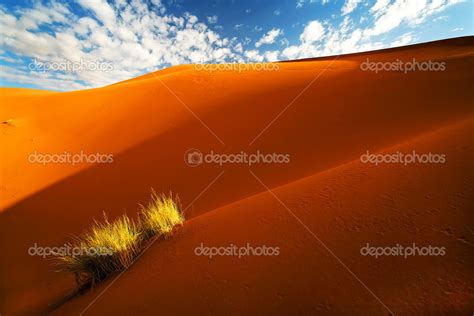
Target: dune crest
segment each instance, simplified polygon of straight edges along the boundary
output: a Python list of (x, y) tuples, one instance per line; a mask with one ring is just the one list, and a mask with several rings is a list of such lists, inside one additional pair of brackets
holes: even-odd
[[(158, 192), (177, 192), (190, 220), (176, 238), (156, 245), (88, 310), (88, 315), (108, 312), (153, 314), (151, 300), (160, 304), (168, 313), (187, 312), (194, 305), (215, 314), (231, 310), (243, 313), (322, 312), (384, 313), (388, 311), (286, 210), (287, 205), (395, 313), (472, 312), (472, 271), (464, 260), (472, 257), (472, 193), (472, 130), (473, 126), (472, 85), (474, 78), (474, 36), (379, 51), (277, 63), (279, 70), (207, 71), (190, 64), (171, 68), (101, 88), (62, 93), (0, 88), (0, 122), (2, 146), (0, 220), (0, 248), (9, 253), (0, 260), (0, 313), (32, 314), (52, 311), (74, 282), (70, 276), (53, 273), (47, 260), (26, 253), (31, 245), (63, 245), (71, 234), (79, 234), (105, 211), (113, 217), (126, 211), (134, 215), (138, 202), (145, 203), (152, 187)], [(426, 258), (383, 260), (360, 256), (359, 250), (369, 238), (385, 244), (408, 243), (436, 243), (448, 247), (448, 255), (426, 268)], [(210, 259), (194, 255), (194, 247), (245, 243), (279, 245), (280, 255), (273, 258), (250, 257), (239, 260), (239, 271), (229, 266), (233, 258)], [(193, 149), (205, 153), (280, 153), (289, 155), (289, 163), (248, 165), (203, 163), (191, 168), (184, 154)], [(388, 165), (376, 166), (359, 162), (364, 153), (394, 152), (398, 151), (438, 152), (447, 156), (446, 164)], [(364, 71), (360, 65), (366, 61), (395, 63), (396, 59), (445, 62), (445, 71)], [(37, 155), (64, 154), (103, 155), (111, 159), (104, 162), (41, 164)], [(80, 313), (108, 283), (57, 308), (57, 314)], [(135, 300), (126, 299), (131, 288)], [(183, 296), (190, 304), (179, 303)], [(284, 205), (268, 189), (272, 189)], [(421, 278), (415, 287), (409, 286)]]

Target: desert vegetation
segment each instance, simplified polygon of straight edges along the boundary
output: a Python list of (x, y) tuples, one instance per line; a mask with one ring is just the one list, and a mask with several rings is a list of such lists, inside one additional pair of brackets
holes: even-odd
[(183, 214), (179, 211), (180, 207), (179, 200), (177, 197), (173, 198), (171, 192), (169, 196), (163, 195), (158, 195), (153, 190), (151, 197), (151, 201), (146, 206), (142, 206), (140, 221), (142, 230), (146, 238), (156, 235), (159, 235), (166, 238), (171, 234), (175, 226), (183, 224), (184, 218)]
[(141, 208), (137, 221), (124, 215), (110, 222), (105, 213), (102, 221), (94, 221), (93, 226), (80, 236), (75, 236), (69, 248), (74, 249), (73, 253), (62, 254), (56, 257), (57, 272), (74, 272), (77, 285), (82, 289), (89, 287), (102, 280), (114, 273), (125, 270), (133, 264), (137, 257), (143, 250), (145, 244), (153, 238), (168, 238), (177, 226), (181, 225), (184, 221), (184, 216), (177, 196), (163, 194), (159, 195), (152, 190), (151, 201)]

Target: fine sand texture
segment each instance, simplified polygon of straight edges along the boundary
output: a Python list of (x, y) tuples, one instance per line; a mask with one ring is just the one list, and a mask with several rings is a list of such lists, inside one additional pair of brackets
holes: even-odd
[[(0, 315), (86, 315), (227, 314), (418, 315), (422, 314), (471, 315), (474, 310), (474, 105), (474, 36), (378, 51), (276, 63), (264, 70), (252, 69), (210, 71), (194, 65), (177, 66), (101, 88), (70, 92), (0, 88), (0, 250)], [(83, 295), (69, 296), (75, 285), (73, 274), (54, 272), (51, 259), (27, 254), (31, 246), (61, 246), (85, 230), (105, 211), (112, 219), (124, 213), (132, 217), (149, 198), (152, 187), (156, 191), (178, 193), (188, 221), (169, 239), (154, 242), (126, 272), (112, 276)], [(205, 153), (280, 153), (289, 155), (289, 163), (222, 164), (206, 163), (190, 167), (187, 161), (189, 149)], [(368, 152), (375, 154), (411, 153), (444, 155), (445, 163), (363, 163), (360, 158)], [(363, 71), (362, 62), (415, 61), (445, 63), (445, 71)], [(360, 254), (365, 245), (377, 247), (412, 246), (445, 248), (444, 256), (373, 256)], [(197, 255), (199, 247), (278, 247), (279, 255), (214, 256)], [(37, 155), (66, 153), (113, 155), (112, 163), (37, 163)]]

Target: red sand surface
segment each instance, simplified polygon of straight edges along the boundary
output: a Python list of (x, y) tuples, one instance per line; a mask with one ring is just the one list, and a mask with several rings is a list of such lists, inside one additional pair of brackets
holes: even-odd
[[(54, 313), (58, 315), (83, 314), (244, 314), (342, 314), (471, 314), (474, 310), (473, 151), (474, 114), (472, 84), (474, 77), (474, 37), (468, 37), (387, 50), (301, 61), (278, 63), (279, 71), (200, 71), (191, 65), (179, 66), (102, 88), (64, 93), (0, 88), (1, 151), (0, 276), (0, 312), (4, 315)], [(63, 245), (71, 234), (79, 234), (105, 211), (112, 217), (125, 213), (133, 215), (148, 198), (151, 190), (179, 193), (188, 220), (173, 238), (153, 244), (129, 270), (111, 278), (84, 295), (67, 300), (63, 297), (74, 287), (74, 276), (52, 272), (51, 260), (27, 255), (32, 245), (53, 246)], [(289, 164), (222, 165), (204, 164), (193, 168), (185, 164), (184, 153), (193, 147), (204, 153), (273, 152), (290, 154)], [(416, 152), (445, 154), (445, 164), (363, 164), (358, 158), (368, 150), (373, 153)], [(27, 162), (30, 153), (82, 152), (114, 154), (112, 164), (38, 164)], [(417, 245), (446, 247), (445, 256), (381, 257), (362, 256), (359, 250), (368, 243), (374, 246)], [(368, 58), (372, 61), (446, 61), (446, 71), (380, 72), (361, 71), (360, 64)], [(279, 256), (215, 257), (196, 256), (195, 247), (203, 246), (279, 246)]]

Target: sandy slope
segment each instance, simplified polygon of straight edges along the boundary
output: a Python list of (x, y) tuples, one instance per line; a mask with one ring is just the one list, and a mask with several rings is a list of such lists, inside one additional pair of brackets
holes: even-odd
[[(388, 309), (396, 315), (415, 314), (467, 314), (474, 309), (473, 238), (473, 187), (466, 184), (473, 182), (474, 170), (471, 162), (474, 157), (473, 137), (474, 117), (460, 123), (446, 127), (395, 147), (387, 148), (384, 153), (419, 151), (446, 154), (447, 162), (442, 165), (394, 165), (374, 166), (355, 161), (277, 188), (239, 201), (190, 220), (173, 240), (153, 245), (133, 267), (114, 282), (112, 286), (90, 306), (92, 302), (109, 284), (104, 284), (88, 294), (69, 302), (56, 311), (57, 315), (75, 314), (85, 311), (85, 315), (122, 314), (190, 314), (198, 312), (205, 314), (317, 314), (378, 315), (388, 314)], [(370, 257), (361, 255), (359, 250), (367, 244), (392, 248), (395, 244), (446, 247), (446, 255), (437, 257)], [(275, 246), (280, 248), (280, 256), (220, 257), (196, 256), (194, 249), (202, 244), (206, 246), (226, 247), (230, 245)], [(251, 169), (259, 179), (258, 171)], [(364, 286), (374, 293), (376, 299)]]
[[(79, 233), (105, 210), (108, 214), (135, 213), (139, 202), (145, 202), (151, 189), (178, 192), (185, 207), (193, 202), (186, 214), (191, 220), (177, 239), (155, 246), (168, 249), (165, 256), (158, 250), (150, 250), (149, 257), (161, 257), (149, 263), (154, 268), (133, 268), (139, 279), (162, 285), (160, 271), (182, 264), (176, 271), (188, 277), (173, 285), (176, 291), (200, 292), (192, 298), (209, 308), (224, 308), (238, 305), (261, 311), (274, 308), (267, 304), (248, 304), (279, 287), (274, 283), (287, 279), (285, 296), (274, 296), (286, 306), (303, 290), (303, 309), (313, 308), (311, 298), (325, 297), (332, 308), (361, 311), (360, 304), (380, 308), (364, 290), (311, 240), (298, 225), (262, 197), (230, 204), (265, 190), (244, 165), (207, 165), (191, 168), (184, 163), (183, 156), (187, 149), (233, 153), (241, 150), (289, 153), (292, 161), (286, 165), (256, 165), (251, 168), (270, 188), (289, 183), (288, 198), (298, 199), (298, 190), (309, 189), (300, 206), (310, 210), (303, 222), (316, 224), (329, 216), (320, 210), (324, 205), (346, 210), (340, 221), (360, 220), (372, 235), (378, 232), (370, 217), (363, 221), (364, 214), (375, 216), (378, 197), (388, 187), (394, 191), (391, 203), (402, 203), (395, 213), (385, 206), (385, 214), (377, 221), (385, 230), (397, 216), (408, 221), (422, 203), (409, 194), (401, 181), (412, 181), (415, 189), (425, 189), (432, 181), (435, 186), (430, 194), (439, 205), (439, 213), (433, 224), (444, 225), (446, 220), (459, 221), (463, 215), (451, 212), (449, 189), (465, 198), (463, 190), (472, 182), (467, 171), (473, 164), (464, 156), (472, 146), (472, 125), (460, 125), (452, 132), (462, 139), (456, 164), (446, 164), (444, 168), (420, 166), (393, 170), (385, 166), (371, 169), (373, 180), (363, 187), (358, 164), (346, 165), (347, 172), (354, 172), (353, 178), (344, 178), (335, 187), (353, 186), (356, 193), (349, 190), (336, 201), (330, 194), (326, 198), (313, 189), (321, 186), (318, 173), (356, 159), (367, 150), (376, 151), (473, 116), (471, 87), (474, 75), (473, 41), (471, 37), (384, 51), (305, 61), (280, 63), (278, 71), (213, 72), (198, 71), (192, 66), (180, 66), (98, 89), (64, 93), (55, 93), (14, 89), (0, 89), (0, 121), (9, 123), (1, 124), (1, 183), (0, 246), (8, 255), (0, 258), (0, 312), (32, 313), (47, 310), (73, 285), (71, 276), (52, 273), (49, 261), (27, 255), (27, 249), (35, 243), (46, 246), (64, 244), (68, 235)], [(283, 252), (276, 263), (267, 258), (249, 259), (240, 274), (225, 268), (232, 263), (238, 269), (244, 260), (226, 259), (216, 266), (201, 258), (192, 258), (193, 262), (215, 272), (215, 276), (197, 273), (192, 264), (181, 260), (180, 255), (190, 256), (189, 245), (212, 236), (211, 242), (267, 240), (279, 242)], [(360, 71), (359, 64), (369, 58), (375, 61), (412, 60), (447, 61), (445, 72), (377, 73)], [(46, 153), (78, 152), (114, 154), (114, 164), (44, 165), (28, 163), (28, 155), (35, 151)], [(348, 238), (355, 243), (357, 230), (351, 230), (341, 237), (330, 224), (336, 220), (327, 222), (324, 237), (351, 266), (356, 265), (362, 279), (382, 277), (373, 273), (348, 243)], [(378, 286), (373, 290), (396, 306), (405, 304), (408, 311), (427, 300), (418, 296), (410, 308), (400, 289), (404, 285), (411, 296), (410, 287), (398, 277), (398, 286)], [(462, 248), (445, 262), (443, 273), (452, 269), (462, 274), (468, 268), (464, 254), (467, 248)], [(466, 308), (465, 297), (472, 294), (472, 280), (466, 279), (465, 288), (456, 288), (460, 308)], [(455, 150), (444, 143), (449, 135), (431, 137), (425, 142), (446, 150)], [(408, 225), (398, 235), (394, 231), (387, 241), (407, 241)], [(294, 181), (314, 174), (314, 184), (295, 188)], [(63, 308), (79, 308), (93, 297), (91, 293)], [(398, 268), (414, 277), (421, 263)], [(417, 290), (428, 291), (432, 283), (419, 281)], [(140, 300), (138, 296), (127, 305), (132, 313)], [(351, 215), (351, 204), (365, 206), (355, 215)], [(246, 271), (248, 275), (234, 289), (235, 279)], [(248, 212), (259, 213), (266, 220), (254, 221)], [(283, 114), (259, 137), (254, 139), (283, 110)], [(314, 253), (303, 252), (301, 244), (317, 249)], [(428, 170), (433, 180), (427, 182), (420, 174)], [(167, 308), (185, 308), (171, 300)], [(318, 269), (329, 271), (321, 277), (313, 275)], [(354, 282), (347, 289), (337, 282)], [(198, 288), (204, 279), (208, 282), (203, 291)], [(463, 199), (459, 209), (464, 210), (469, 206)], [(304, 277), (305, 270), (319, 281)], [(111, 296), (100, 304), (112, 305)], [(304, 271), (301, 261), (311, 262)], [(166, 267), (167, 255), (174, 264)], [(420, 232), (419, 239), (432, 237)], [(236, 206), (246, 202), (245, 211)], [(173, 291), (167, 286), (156, 291)], [(154, 293), (140, 293), (145, 299)], [(472, 224), (472, 218), (467, 218), (464, 225)], [(224, 295), (232, 287), (233, 295)], [(214, 184), (201, 194), (214, 179)]]

